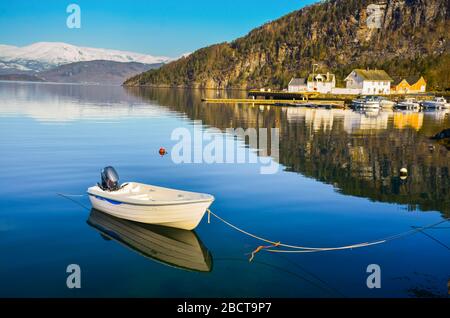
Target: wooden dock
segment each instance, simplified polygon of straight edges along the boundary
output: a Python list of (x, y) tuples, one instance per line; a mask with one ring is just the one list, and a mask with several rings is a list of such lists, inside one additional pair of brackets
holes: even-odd
[(312, 98), (316, 97), (320, 95), (318, 92), (291, 92), (271, 90), (272, 91), (264, 90), (251, 90), (248, 92), (248, 96), (254, 98), (274, 99), (285, 100), (300, 100)]
[(264, 99), (224, 99), (218, 98), (214, 99), (210, 98), (206, 98), (201, 101), (210, 104), (244, 104), (267, 105), (281, 106), (300, 107), (317, 107), (340, 108), (345, 108), (345, 104), (344, 101), (332, 100), (300, 100)]

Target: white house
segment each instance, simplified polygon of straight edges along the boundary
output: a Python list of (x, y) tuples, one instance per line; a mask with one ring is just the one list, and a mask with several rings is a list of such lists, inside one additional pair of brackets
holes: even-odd
[(332, 91), (334, 87), (335, 89), (336, 83), (336, 79), (334, 74), (327, 73), (325, 74), (310, 74), (307, 81), (307, 90), (313, 92), (317, 92), (325, 94), (333, 92)]
[(373, 70), (355, 69), (347, 76), (346, 80), (346, 89), (359, 90), (361, 94), (374, 95), (383, 94), (387, 95), (390, 94), (391, 83), (394, 80), (383, 70)]
[(304, 92), (307, 90), (306, 79), (304, 78), (292, 78), (288, 85), (288, 92)]

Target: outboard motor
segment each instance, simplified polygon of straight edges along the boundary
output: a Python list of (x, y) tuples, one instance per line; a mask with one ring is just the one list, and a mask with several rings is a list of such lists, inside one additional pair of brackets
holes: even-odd
[(102, 169), (101, 174), (101, 184), (99, 184), (99, 186), (102, 190), (107, 191), (116, 191), (120, 189), (119, 182), (119, 177), (116, 171), (113, 167), (109, 166)]

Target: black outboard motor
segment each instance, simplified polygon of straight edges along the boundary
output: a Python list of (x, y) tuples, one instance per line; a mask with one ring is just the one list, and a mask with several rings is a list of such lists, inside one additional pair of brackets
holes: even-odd
[(119, 177), (116, 171), (113, 167), (109, 166), (102, 169), (101, 174), (101, 184), (99, 184), (99, 186), (102, 190), (107, 191), (116, 191), (120, 189), (119, 182)]

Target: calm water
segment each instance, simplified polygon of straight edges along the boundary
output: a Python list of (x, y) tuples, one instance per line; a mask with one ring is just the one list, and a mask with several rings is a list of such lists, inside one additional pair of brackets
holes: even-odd
[[(62, 297), (107, 296), (159, 297), (258, 296), (291, 297), (394, 297), (447, 296), (447, 286), (450, 276), (450, 223), (445, 223), (434, 229), (382, 245), (362, 249), (310, 254), (272, 254), (261, 251), (250, 264), (247, 255), (260, 244), (214, 220), (208, 225), (206, 217), (194, 232), (161, 229), (113, 219), (58, 196), (57, 192), (81, 194), (98, 181), (100, 169), (107, 165), (116, 166), (122, 181), (134, 181), (213, 194), (216, 198), (211, 210), (250, 231), (277, 241), (310, 246), (338, 246), (376, 239), (434, 223), (450, 216), (450, 151), (437, 144), (431, 150), (429, 137), (450, 125), (449, 113), (406, 113), (398, 112), (360, 113), (349, 110), (332, 110), (201, 104), (201, 98), (228, 94), (213, 91), (126, 89), (119, 87), (104, 87), (15, 83), (0, 83), (0, 183), (3, 194), (0, 198), (0, 296)], [(279, 174), (260, 175), (260, 164), (173, 164), (170, 154), (162, 158), (157, 152), (162, 145), (170, 150), (175, 143), (170, 137), (175, 128), (193, 129), (194, 122), (202, 121), (203, 128), (256, 127), (279, 127), (280, 133)], [(82, 271), (82, 289), (70, 290), (66, 287), (66, 266), (79, 263)], [(368, 264), (378, 264), (381, 268), (382, 289), (372, 290), (366, 286)], [(256, 156), (263, 152), (237, 139), (239, 151)], [(398, 177), (400, 167), (407, 167), (410, 173), (406, 181)], [(87, 197), (73, 197), (74, 201), (90, 207)]]

